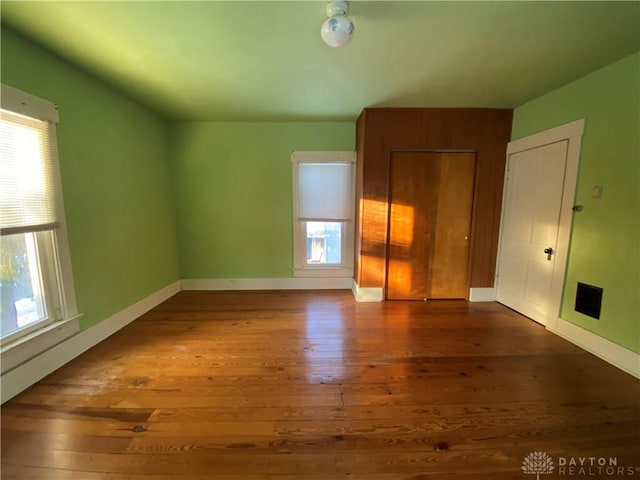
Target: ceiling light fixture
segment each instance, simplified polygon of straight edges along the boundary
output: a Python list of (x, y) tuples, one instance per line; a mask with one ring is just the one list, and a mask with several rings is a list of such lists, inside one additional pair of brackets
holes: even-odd
[(354, 26), (351, 20), (347, 17), (348, 7), (347, 2), (342, 0), (337, 0), (329, 3), (326, 8), (327, 18), (323, 24), (321, 30), (321, 37), (326, 44), (332, 47), (339, 47), (348, 43), (353, 36), (354, 30)]

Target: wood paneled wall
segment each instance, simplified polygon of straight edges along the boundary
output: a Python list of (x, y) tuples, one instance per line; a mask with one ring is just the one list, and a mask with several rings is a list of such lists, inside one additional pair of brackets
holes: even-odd
[(510, 138), (513, 113), (511, 109), (425, 108), (366, 108), (359, 117), (356, 128), (357, 166), (356, 195), (356, 234), (355, 279), (359, 287), (384, 288), (386, 273), (389, 170), (391, 152), (395, 150), (447, 150), (476, 152), (476, 179), (472, 222), (470, 284), (472, 288), (492, 288), (494, 280), (507, 143)]

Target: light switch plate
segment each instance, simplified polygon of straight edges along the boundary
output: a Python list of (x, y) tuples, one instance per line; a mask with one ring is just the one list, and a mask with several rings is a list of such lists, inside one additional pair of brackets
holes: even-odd
[(592, 192), (592, 198), (595, 199), (600, 199), (602, 196), (602, 189), (603, 189), (602, 185), (597, 185), (593, 187)]

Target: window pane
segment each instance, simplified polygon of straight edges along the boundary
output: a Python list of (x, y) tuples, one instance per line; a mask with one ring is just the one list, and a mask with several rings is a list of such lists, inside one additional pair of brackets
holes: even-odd
[(0, 315), (1, 319), (0, 332), (2, 337), (46, 319), (46, 313), (42, 291), (41, 273), (39, 269), (35, 233), (0, 236), (0, 290), (1, 298)]
[(339, 265), (343, 262), (341, 257), (342, 249), (342, 222), (305, 222), (306, 226), (306, 263), (310, 265), (326, 264), (331, 265)]

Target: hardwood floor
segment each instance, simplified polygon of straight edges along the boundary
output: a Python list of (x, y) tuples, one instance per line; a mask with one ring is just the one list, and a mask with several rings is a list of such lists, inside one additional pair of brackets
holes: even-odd
[[(496, 303), (470, 304), (462, 301), (355, 303), (350, 292), (184, 292), (180, 293), (5, 404), (2, 409), (2, 479), (157, 480), (282, 480), (496, 479), (536, 479), (535, 471), (523, 472), (523, 459), (534, 451), (552, 457), (554, 472), (539, 478), (640, 478), (640, 382)], [(597, 463), (617, 461), (615, 476)], [(570, 473), (571, 458), (578, 463)]]

